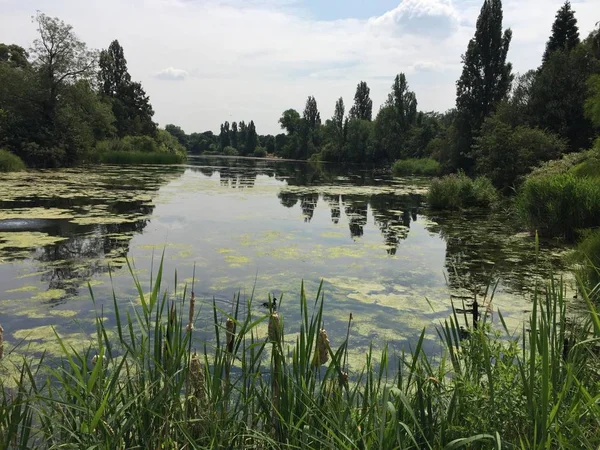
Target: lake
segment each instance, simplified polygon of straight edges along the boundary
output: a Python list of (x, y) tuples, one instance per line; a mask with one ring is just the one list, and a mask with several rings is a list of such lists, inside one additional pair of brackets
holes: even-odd
[[(212, 299), (224, 311), (230, 310), (233, 297), (239, 292), (244, 299), (254, 294), (256, 315), (266, 314), (261, 305), (270, 294), (283, 299), (280, 309), (291, 339), (297, 329), (300, 289), (303, 282), (309, 299), (314, 299), (321, 282), (325, 300), (324, 321), (333, 345), (342, 344), (350, 312), (354, 315), (349, 346), (362, 358), (371, 341), (377, 348), (388, 342), (393, 351), (415, 342), (426, 326), (426, 351), (435, 351), (438, 342), (434, 326), (450, 316), (453, 301), (460, 307), (463, 299), (483, 295), (487, 287), (499, 283), (490, 310), (495, 324), (501, 310), (510, 328), (518, 331), (530, 308), (531, 292), (536, 282), (561, 269), (562, 248), (544, 241), (536, 258), (534, 238), (516, 227), (510, 210), (445, 213), (431, 212), (424, 201), (429, 180), (421, 178), (394, 178), (384, 171), (311, 165), (303, 162), (214, 157), (192, 157), (187, 165), (167, 167), (149, 166), (126, 167), (108, 166), (3, 174), (0, 183), (0, 321), (10, 348), (18, 344), (18, 353), (47, 351), (51, 355), (60, 352), (52, 328), (72, 344), (85, 345), (95, 334), (95, 312), (104, 315), (107, 326), (114, 322), (112, 291), (124, 309), (138, 302), (127, 259), (147, 291), (164, 251), (165, 283), (171, 293), (193, 287), (201, 306), (197, 325), (199, 340), (210, 325)], [(91, 300), (88, 283), (94, 292), (95, 304)]]

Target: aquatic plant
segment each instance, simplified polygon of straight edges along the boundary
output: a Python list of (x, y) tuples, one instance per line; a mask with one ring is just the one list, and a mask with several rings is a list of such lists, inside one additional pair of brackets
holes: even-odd
[(490, 207), (494, 202), (498, 200), (498, 193), (488, 178), (484, 177), (479, 177), (474, 180), (470, 178), (461, 171), (457, 174), (451, 174), (432, 181), (427, 197), (427, 202), (432, 209), (447, 210), (456, 210), (469, 207)]
[[(509, 448), (545, 449), (556, 448), (596, 449), (600, 443), (600, 414), (598, 376), (600, 361), (596, 347), (600, 334), (600, 318), (584, 287), (582, 292), (589, 314), (580, 320), (568, 319), (562, 281), (551, 280), (535, 292), (530, 320), (518, 335), (492, 329), (484, 314), (477, 327), (470, 327), (458, 309), (436, 329), (444, 349), (442, 356), (426, 355), (423, 346), (426, 329), (410, 349), (393, 356), (385, 345), (378, 356), (371, 346), (365, 357), (363, 370), (348, 374), (347, 360), (351, 347), (351, 324), (361, 318), (350, 315), (347, 332), (340, 336), (328, 336), (323, 327), (324, 296), (320, 288), (310, 304), (302, 285), (299, 297), (301, 312), (299, 332), (290, 340), (285, 333), (285, 303), (280, 301), (278, 312), (254, 313), (252, 297), (244, 301), (237, 295), (227, 312), (211, 302), (214, 339), (197, 343), (190, 319), (199, 316), (185, 288), (183, 292), (164, 292), (162, 261), (148, 295), (133, 274), (140, 305), (122, 311), (114, 293), (115, 330), (99, 314), (93, 346), (83, 349), (68, 347), (57, 333), (64, 357), (58, 362), (23, 360), (15, 389), (4, 386), (0, 400), (0, 447), (49, 448), (60, 446), (108, 448), (315, 448), (327, 449), (388, 448), (408, 449)], [(201, 352), (192, 350), (199, 343)]]
[(7, 150), (0, 149), (0, 172), (8, 172), (21, 171), (26, 169), (24, 162), (16, 155)]
[(569, 241), (575, 241), (578, 230), (600, 226), (600, 184), (596, 179), (589, 177), (578, 177), (572, 174), (567, 173), (557, 175), (528, 177), (523, 185), (517, 198), (517, 207), (523, 220), (530, 228), (538, 231), (541, 236), (564, 238)]
[(161, 152), (126, 151), (109, 151), (99, 155), (100, 162), (106, 164), (136, 165), (141, 164), (177, 164), (182, 163), (185, 159), (181, 155), (173, 153)]
[(410, 159), (396, 160), (392, 166), (392, 173), (397, 176), (408, 175), (421, 175), (432, 176), (439, 175), (441, 171), (441, 165), (436, 160), (428, 158), (412, 158)]

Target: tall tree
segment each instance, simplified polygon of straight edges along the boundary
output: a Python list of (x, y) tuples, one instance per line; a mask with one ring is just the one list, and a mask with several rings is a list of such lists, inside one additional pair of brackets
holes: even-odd
[(246, 141), (246, 149), (245, 147), (246, 154), (253, 154), (258, 146), (258, 137), (255, 126), (255, 125), (252, 119), (248, 126)]
[(395, 78), (392, 88), (392, 92), (388, 95), (388, 99), (386, 105), (394, 108), (397, 123), (400, 132), (406, 132), (411, 125), (415, 123), (417, 116), (417, 101), (415, 93), (409, 90), (408, 84), (404, 73), (400, 73)]
[(98, 76), (100, 91), (103, 95), (111, 99), (116, 122), (117, 134), (121, 137), (129, 135), (156, 135), (156, 125), (152, 120), (154, 113), (148, 96), (139, 82), (132, 82), (128, 71), (123, 49), (117, 40), (114, 40), (107, 50), (101, 51), (99, 59), (100, 70)]
[(316, 99), (312, 96), (309, 96), (307, 100), (303, 115), (304, 120), (306, 121), (307, 125), (310, 130), (314, 130), (321, 125), (321, 121), (320, 114), (318, 110)]
[(356, 92), (354, 98), (354, 104), (351, 108), (349, 113), (350, 119), (358, 119), (372, 121), (372, 109), (373, 103), (370, 97), (370, 89), (366, 82), (362, 81), (357, 85)]
[(342, 96), (336, 101), (334, 114), (331, 120), (333, 126), (334, 134), (334, 139), (336, 140), (336, 144), (339, 148), (343, 145), (344, 141), (344, 121), (345, 109), (344, 102)]
[(289, 135), (295, 134), (298, 130), (300, 118), (300, 114), (296, 110), (292, 109), (287, 109), (289, 110), (284, 111), (279, 121), (281, 128), (286, 130)]
[(0, 63), (7, 63), (10, 67), (15, 68), (24, 68), (29, 66), (28, 56), (29, 56), (26, 50), (19, 46), (14, 44), (8, 45), (0, 43)]
[(559, 10), (556, 15), (556, 19), (552, 27), (552, 33), (546, 45), (546, 49), (542, 60), (546, 62), (551, 54), (558, 50), (564, 50), (569, 51), (576, 47), (580, 42), (577, 20), (571, 7), (570, 1), (567, 0)]
[(497, 104), (508, 95), (512, 80), (512, 65), (506, 62), (507, 55), (512, 35), (511, 29), (502, 31), (503, 10), (501, 0), (484, 0), (476, 26), (475, 36), (469, 41), (466, 53), (462, 56), (463, 68), (461, 76), (457, 82), (457, 98), (456, 103), (459, 116), (458, 124), (460, 141), (456, 147), (459, 152), (455, 159), (455, 163), (467, 169), (471, 169), (473, 161), (464, 157), (469, 155), (474, 135), (480, 128), (485, 118), (494, 111)]
[(226, 147), (230, 146), (230, 125), (228, 121), (225, 121), (220, 127), (219, 144), (221, 149), (224, 149)]
[(237, 150), (238, 148), (238, 127), (236, 122), (234, 121), (231, 125), (230, 141), (230, 145)]
[(97, 56), (96, 52), (89, 50), (84, 42), (80, 40), (74, 33), (71, 25), (66, 24), (60, 19), (50, 17), (42, 13), (38, 12), (34, 19), (37, 23), (39, 37), (34, 40), (31, 52), (34, 59), (33, 64), (42, 76), (44, 85), (47, 90), (46, 112), (49, 117), (53, 116), (60, 90), (64, 86), (75, 83), (78, 79), (91, 79), (95, 72)]

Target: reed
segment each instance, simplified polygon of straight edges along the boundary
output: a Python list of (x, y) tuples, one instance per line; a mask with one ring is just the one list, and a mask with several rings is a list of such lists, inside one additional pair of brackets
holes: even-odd
[(175, 153), (161, 152), (124, 151), (108, 151), (103, 153), (99, 154), (100, 162), (106, 164), (134, 165), (151, 164), (160, 165), (169, 164), (180, 164), (186, 159), (180, 155)]
[[(254, 313), (252, 296), (245, 300), (236, 295), (229, 311), (221, 310), (214, 301), (208, 304), (213, 324), (213, 338), (199, 342), (193, 325), (200, 303), (189, 293), (164, 291), (162, 261), (148, 296), (132, 271), (141, 306), (124, 309), (113, 294), (114, 329), (98, 316), (94, 346), (84, 349), (70, 348), (56, 335), (64, 354), (59, 364), (23, 361), (16, 389), (3, 388), (0, 400), (0, 448), (125, 448), (354, 449), (464, 449), (503, 448), (542, 449), (559, 448), (596, 449), (600, 443), (600, 406), (598, 342), (600, 338), (600, 319), (585, 287), (581, 286), (588, 313), (577, 321), (568, 317), (565, 291), (561, 280), (551, 280), (533, 296), (531, 318), (516, 335), (508, 331), (502, 315), (498, 313), (503, 329), (493, 329), (484, 313), (474, 326), (458, 308), (437, 329), (444, 352), (431, 356), (423, 351), (426, 329), (407, 351), (392, 355), (387, 347), (367, 352), (362, 369), (347, 366), (351, 343), (351, 324), (358, 319), (350, 315), (345, 336), (329, 335), (323, 327), (324, 296), (321, 287), (310, 302), (303, 285), (300, 289), (300, 327), (293, 342), (286, 340), (284, 304), (279, 300), (278, 311)], [(491, 298), (478, 301), (483, 312), (493, 303)], [(203, 350), (191, 351), (199, 343)]]
[(441, 165), (436, 160), (428, 158), (409, 158), (411, 159), (397, 160), (392, 166), (392, 173), (397, 176), (410, 175), (416, 175), (435, 176), (441, 174)]

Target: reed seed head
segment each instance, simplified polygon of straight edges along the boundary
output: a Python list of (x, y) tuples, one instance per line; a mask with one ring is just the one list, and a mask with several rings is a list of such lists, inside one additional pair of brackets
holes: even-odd
[(188, 325), (186, 326), (186, 330), (187, 332), (191, 332), (193, 328), (194, 317), (195, 301), (195, 294), (192, 290), (189, 306), (189, 316)]
[(281, 329), (280, 328), (280, 319), (278, 313), (275, 312), (271, 314), (268, 327), (268, 337), (270, 341), (274, 342), (278, 342), (281, 338), (280, 333)]
[(317, 343), (313, 363), (314, 366), (319, 366), (325, 364), (329, 359), (329, 350), (330, 344), (327, 333), (325, 329), (320, 329), (317, 339)]
[(203, 369), (203, 365), (198, 355), (195, 351), (191, 357), (188, 378), (188, 382), (194, 393), (197, 397), (203, 394), (204, 390), (205, 383), (205, 379)]

